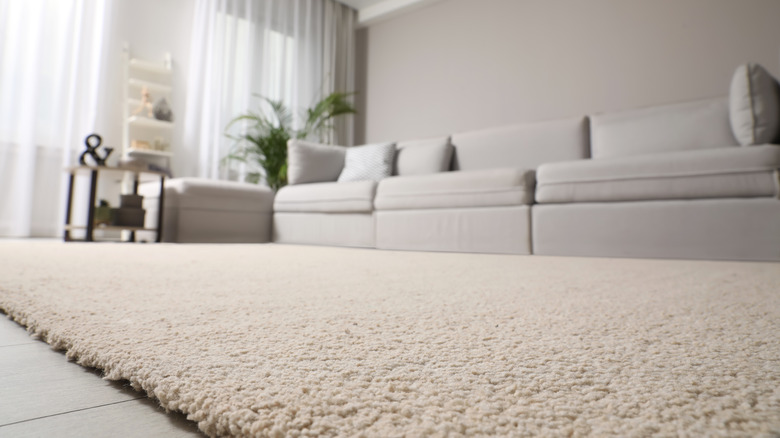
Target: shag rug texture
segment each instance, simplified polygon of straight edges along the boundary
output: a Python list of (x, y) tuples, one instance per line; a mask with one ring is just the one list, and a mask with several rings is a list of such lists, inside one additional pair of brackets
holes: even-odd
[(106, 379), (125, 379), (169, 409), (183, 412), (211, 436), (607, 436), (780, 436), (780, 264), (660, 260), (611, 259), (404, 252), (279, 245), (234, 245), (100, 244), (0, 241), (0, 310), (79, 363), (104, 370)]

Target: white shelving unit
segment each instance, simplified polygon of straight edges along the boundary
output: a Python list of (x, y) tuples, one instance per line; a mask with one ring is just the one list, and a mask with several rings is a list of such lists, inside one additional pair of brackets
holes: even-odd
[(122, 157), (126, 158), (131, 157), (140, 158), (150, 163), (169, 169), (173, 155), (172, 148), (172, 140), (175, 121), (158, 120), (148, 114), (147, 108), (136, 114), (136, 110), (143, 104), (142, 90), (147, 89), (152, 105), (164, 97), (171, 106), (171, 95), (173, 91), (172, 80), (172, 60), (170, 54), (166, 54), (162, 62), (155, 62), (132, 57), (128, 45), (123, 50), (124, 74), (124, 82)]
[(160, 128), (161, 129), (173, 129), (173, 122), (172, 122), (134, 115), (135, 116), (130, 116), (127, 120), (127, 122), (130, 126)]

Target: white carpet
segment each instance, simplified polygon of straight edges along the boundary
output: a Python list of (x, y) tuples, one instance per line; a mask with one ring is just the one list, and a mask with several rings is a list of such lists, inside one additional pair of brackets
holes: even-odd
[(126, 379), (158, 400), (164, 407), (185, 412), (208, 435), (297, 436), (706, 436), (780, 436), (780, 264), (539, 257), (417, 253), (275, 245), (146, 245), (0, 241), (0, 309), (82, 364), (104, 369), (108, 379)]

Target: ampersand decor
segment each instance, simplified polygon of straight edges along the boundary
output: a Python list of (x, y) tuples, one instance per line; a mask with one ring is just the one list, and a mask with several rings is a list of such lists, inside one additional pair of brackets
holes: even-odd
[(105, 166), (107, 159), (114, 149), (110, 147), (103, 147), (105, 154), (102, 158), (97, 152), (97, 150), (100, 146), (102, 142), (102, 139), (100, 135), (93, 133), (86, 137), (85, 140), (86, 150), (79, 156), (79, 163), (82, 165), (87, 165), (85, 158), (89, 154), (97, 166)]

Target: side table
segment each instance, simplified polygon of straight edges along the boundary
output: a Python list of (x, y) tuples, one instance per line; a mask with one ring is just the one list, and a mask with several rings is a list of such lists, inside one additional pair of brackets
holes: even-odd
[[(99, 178), (99, 173), (119, 173), (125, 175), (132, 174), (133, 184), (132, 194), (137, 194), (140, 176), (144, 174), (157, 175), (160, 179), (160, 192), (158, 202), (157, 228), (100, 225), (96, 228), (103, 230), (109, 230), (130, 231), (130, 241), (135, 243), (135, 231), (150, 231), (156, 234), (156, 242), (162, 242), (162, 227), (164, 204), (164, 185), (166, 174), (158, 171), (102, 166), (88, 166), (80, 165), (69, 167), (65, 169), (69, 174), (68, 194), (64, 230), (64, 242), (80, 240), (90, 242), (94, 241), (96, 197)], [(78, 172), (89, 172), (90, 180), (87, 220), (86, 225), (75, 225), (71, 223), (73, 197), (75, 177)], [(85, 239), (73, 239), (70, 232), (74, 230), (85, 230)]]

